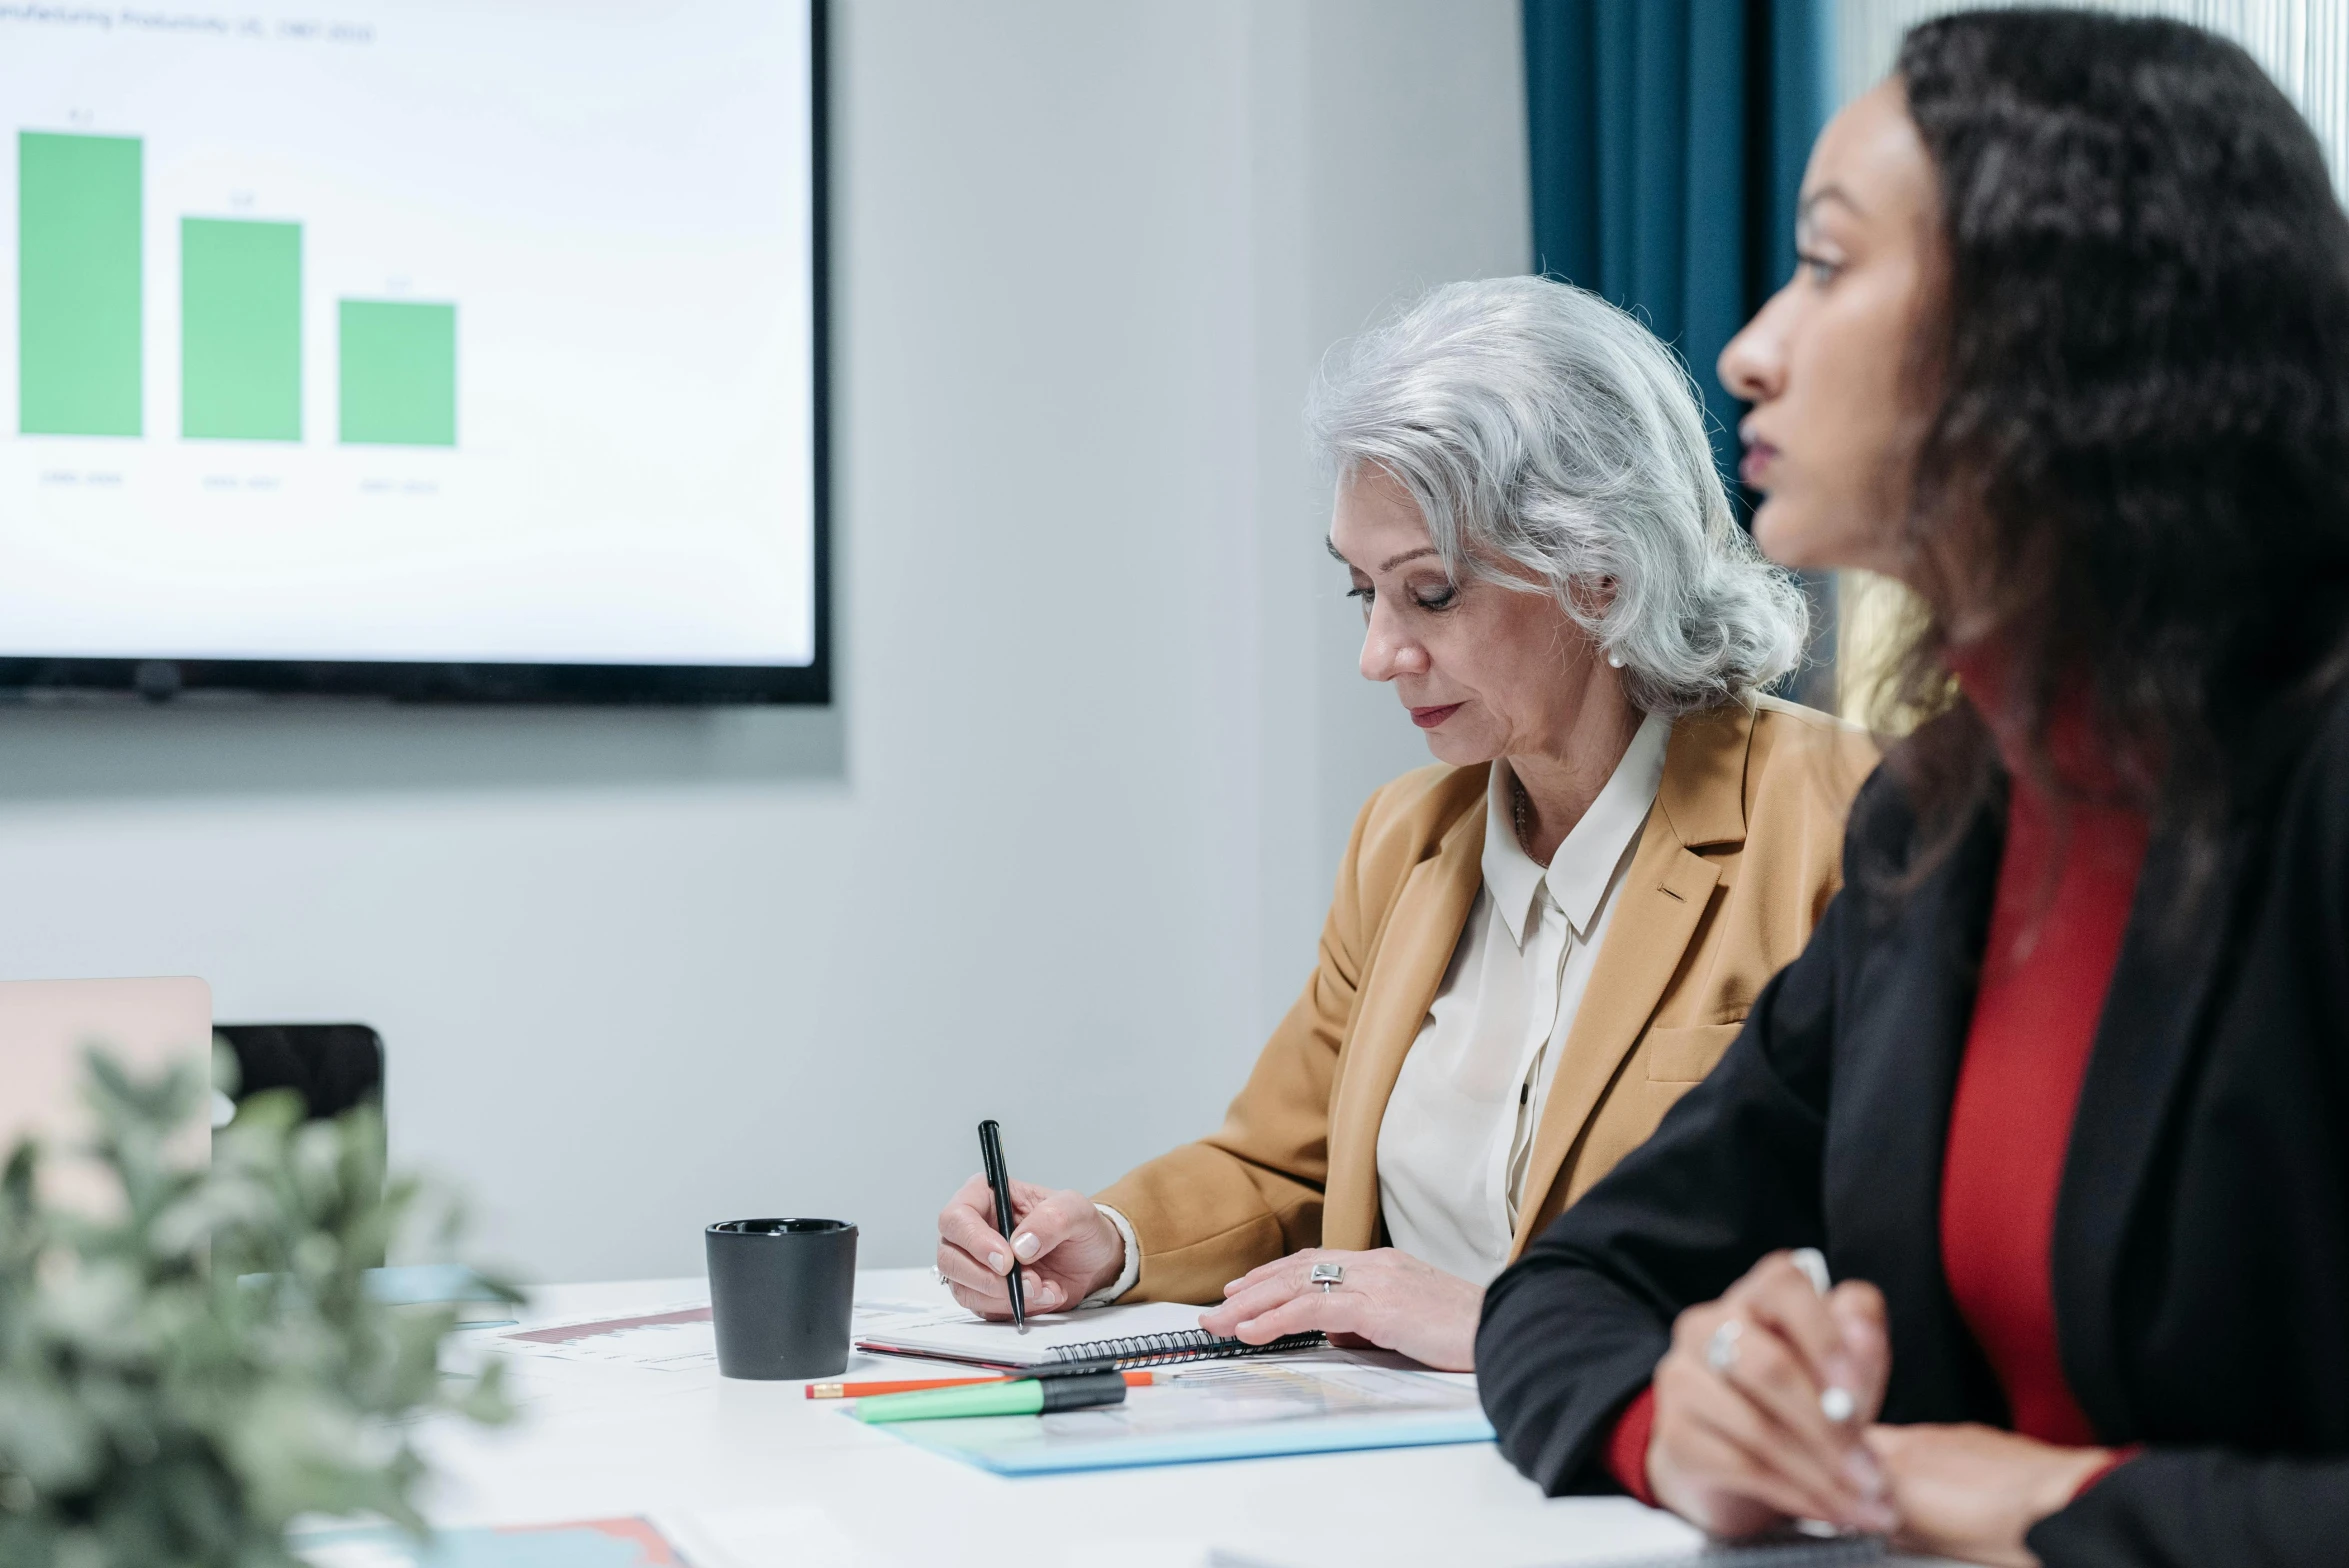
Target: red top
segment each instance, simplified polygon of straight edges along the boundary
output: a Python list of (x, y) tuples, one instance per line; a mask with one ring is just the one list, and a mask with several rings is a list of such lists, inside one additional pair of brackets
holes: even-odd
[[(2072, 1447), (2095, 1444), (2096, 1435), (2068, 1387), (2060, 1361), (2051, 1270), (2055, 1213), (2072, 1124), (2147, 843), (2148, 821), (2141, 812), (2093, 802), (2070, 801), (2060, 814), (2017, 767), (1978, 991), (1948, 1127), (1940, 1216), (1942, 1263), (1953, 1297), (2007, 1394), (2013, 1431)], [(2059, 720), (2051, 739), (2058, 766), (2069, 778), (2092, 767), (2085, 722)]]
[[(2014, 1431), (2052, 1443), (2087, 1447), (2097, 1441), (2061, 1370), (2051, 1271), (2053, 1223), (2072, 1123), (2146, 847), (2149, 824), (2142, 813), (2110, 805), (2072, 801), (2059, 813), (2009, 751), (2014, 782), (1977, 997), (1952, 1108), (1945, 1152), (1941, 1209), (1941, 1260), (1953, 1296), (2007, 1395)], [(1653, 1505), (1644, 1462), (1655, 1413), (1652, 1387), (1630, 1403), (1609, 1435), (1606, 1466), (1631, 1495)], [(2056, 765), (2068, 780), (2108, 779), (2082, 714), (2060, 715), (2049, 738)], [(1983, 691), (1987, 670), (1964, 670), (1970, 695)]]

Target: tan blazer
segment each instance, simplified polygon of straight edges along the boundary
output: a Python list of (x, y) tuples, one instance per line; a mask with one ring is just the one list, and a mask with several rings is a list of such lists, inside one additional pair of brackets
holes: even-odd
[[(1766, 698), (1689, 715), (1674, 724), (1660, 786), (1558, 1067), (1535, 1140), (1511, 1256), (1652, 1131), (1671, 1104), (1715, 1065), (1765, 982), (1799, 952), (1840, 881), (1841, 831), (1851, 795), (1877, 759), (1866, 735), (1816, 711)], [(1480, 886), (1489, 766), (1423, 768), (1382, 787), (1362, 809), (1343, 860), (1314, 975), (1271, 1038), (1218, 1133), (1143, 1164), (1097, 1196), (1133, 1223), (1143, 1256), (1131, 1300), (1220, 1301), (1223, 1283), (1298, 1248), (1365, 1249), (1385, 1244), (1375, 1149), (1388, 1097), (1435, 998)]]

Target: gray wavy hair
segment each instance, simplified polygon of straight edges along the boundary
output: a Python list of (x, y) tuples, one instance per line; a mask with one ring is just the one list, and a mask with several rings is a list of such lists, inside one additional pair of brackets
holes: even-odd
[(1643, 711), (1673, 716), (1747, 697), (1796, 666), (1807, 643), (1808, 604), (1792, 576), (1763, 558), (1734, 519), (1713, 457), (1696, 388), (1677, 358), (1635, 318), (1583, 289), (1545, 278), (1513, 277), (1442, 285), (1325, 360), (1308, 405), (1307, 426), (1322, 458), (1341, 480), (1371, 463), (1388, 472), (1417, 503), (1444, 567), (1524, 591), (1547, 591), (1624, 671), (1629, 699)]

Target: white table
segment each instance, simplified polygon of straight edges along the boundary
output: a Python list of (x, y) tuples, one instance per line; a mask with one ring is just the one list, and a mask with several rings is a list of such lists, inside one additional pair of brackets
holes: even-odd
[[(1681, 1522), (1621, 1498), (1547, 1500), (1486, 1444), (1007, 1479), (931, 1454), (844, 1415), (841, 1403), (807, 1400), (802, 1384), (726, 1381), (710, 1367), (670, 1370), (523, 1359), (511, 1363), (525, 1416), (511, 1429), (434, 1429), (426, 1443), (442, 1475), (427, 1507), (438, 1525), (530, 1523), (649, 1514), (716, 1568), (964, 1564), (1032, 1568), (1111, 1563), (1166, 1568), (1214, 1564), (1357, 1568), (1394, 1564), (1536, 1565), (1619, 1561), (1688, 1548), (1699, 1538)], [(703, 1279), (550, 1287), (534, 1293), (524, 1324), (639, 1313), (709, 1298)], [(858, 1299), (943, 1300), (927, 1269), (861, 1272)], [(853, 1355), (847, 1377), (949, 1375), (960, 1368)]]

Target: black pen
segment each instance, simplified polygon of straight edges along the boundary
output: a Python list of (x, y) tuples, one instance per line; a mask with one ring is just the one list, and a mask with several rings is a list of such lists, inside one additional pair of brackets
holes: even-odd
[[(1008, 1171), (1002, 1152), (998, 1122), (990, 1119), (980, 1123), (978, 1129), (984, 1173), (994, 1198), (996, 1227), (1009, 1245), (1013, 1236), (1014, 1216)], [(1005, 1281), (1014, 1323), (1024, 1332), (1025, 1308), (1018, 1258), (1014, 1252)]]

